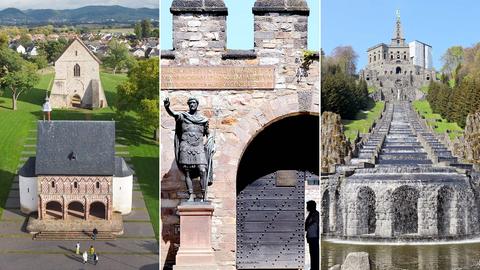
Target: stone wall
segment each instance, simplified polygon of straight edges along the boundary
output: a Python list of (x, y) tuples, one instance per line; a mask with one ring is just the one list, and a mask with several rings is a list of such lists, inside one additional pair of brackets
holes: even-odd
[[(236, 255), (236, 191), (238, 166), (244, 151), (252, 140), (269, 125), (287, 117), (302, 114), (319, 115), (319, 64), (316, 60), (310, 66), (307, 77), (296, 77), (297, 71), (301, 65), (303, 52), (306, 48), (308, 10), (299, 13), (290, 8), (276, 10), (267, 4), (265, 9), (254, 11), (255, 39), (255, 51), (226, 51), (225, 20), (227, 12), (222, 8), (202, 7), (201, 11), (187, 10), (180, 8), (174, 8), (174, 50), (170, 52), (162, 52), (161, 69), (176, 66), (198, 66), (200, 71), (204, 65), (228, 68), (232, 66), (252, 67), (257, 66), (273, 66), (275, 77), (273, 89), (219, 89), (211, 90), (205, 89), (191, 90), (162, 88), (161, 98), (169, 97), (172, 111), (183, 111), (187, 110), (186, 101), (191, 95), (198, 98), (200, 112), (210, 119), (210, 132), (216, 136), (216, 153), (214, 157), (214, 184), (208, 189), (208, 200), (211, 200), (215, 208), (212, 223), (212, 241), (216, 262), (219, 269), (235, 269)], [(179, 244), (179, 218), (176, 212), (177, 205), (188, 196), (182, 174), (175, 163), (173, 141), (175, 125), (173, 118), (169, 117), (162, 105), (161, 112), (161, 226), (162, 230), (161, 249), (161, 267), (168, 267), (174, 263), (175, 254)], [(256, 4), (269, 2), (258, 0)]]

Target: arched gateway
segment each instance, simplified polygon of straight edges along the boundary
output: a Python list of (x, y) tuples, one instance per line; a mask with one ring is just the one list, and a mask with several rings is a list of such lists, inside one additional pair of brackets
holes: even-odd
[(237, 174), (237, 246), (236, 261), (237, 269), (267, 268), (271, 269), (302, 268), (304, 264), (304, 235), (305, 181), (318, 179), (319, 147), (318, 139), (319, 123), (318, 116), (305, 114), (287, 117), (269, 125), (257, 134), (247, 147), (242, 157)]

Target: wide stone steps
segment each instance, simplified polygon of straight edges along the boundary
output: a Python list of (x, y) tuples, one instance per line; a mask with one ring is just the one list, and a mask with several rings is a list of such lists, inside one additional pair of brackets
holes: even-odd
[[(46, 232), (41, 232), (34, 235), (33, 239), (36, 240), (92, 240), (92, 238), (91, 233), (82, 232), (80, 231), (76, 232), (56, 231), (44, 231)], [(99, 231), (96, 238), (98, 240), (114, 240), (116, 237), (112, 233), (108, 232), (103, 232)]]

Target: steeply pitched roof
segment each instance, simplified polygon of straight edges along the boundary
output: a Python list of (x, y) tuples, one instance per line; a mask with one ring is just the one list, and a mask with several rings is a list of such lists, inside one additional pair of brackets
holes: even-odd
[(78, 41), (87, 51), (94, 59), (96, 61), (100, 64), (102, 63), (100, 59), (98, 59), (98, 58), (88, 47), (78, 36), (75, 36), (75, 38), (71, 40), (69, 44), (67, 45), (65, 49), (62, 53), (54, 62), (58, 61), (62, 56), (69, 48), (75, 41)]
[(35, 175), (115, 175), (115, 122), (111, 121), (38, 121), (37, 146), (37, 153), (35, 165)]

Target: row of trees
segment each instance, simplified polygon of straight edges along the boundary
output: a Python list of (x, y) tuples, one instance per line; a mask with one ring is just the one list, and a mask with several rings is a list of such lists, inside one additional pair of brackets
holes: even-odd
[(448, 49), (442, 57), (443, 64), (442, 71), (442, 79), (440, 83), (431, 83), (429, 87), (429, 91), (426, 98), (429, 102), (433, 112), (438, 113), (449, 121), (456, 122), (459, 126), (464, 127), (467, 115), (476, 111), (480, 108), (480, 42), (475, 45), (467, 48), (459, 46), (454, 46)]
[(372, 101), (368, 94), (368, 88), (365, 80), (358, 80), (355, 74), (357, 55), (349, 45), (342, 47), (337, 47), (333, 52), (331, 56), (325, 56), (322, 50), (321, 93), (321, 111), (330, 111), (341, 115), (342, 119), (353, 119), (359, 110), (364, 110), (370, 105)]
[(158, 28), (153, 28), (150, 20), (145, 19), (140, 22), (137, 22), (134, 27), (134, 32), (135, 34), (137, 39), (140, 39), (152, 37), (159, 37), (159, 33)]

